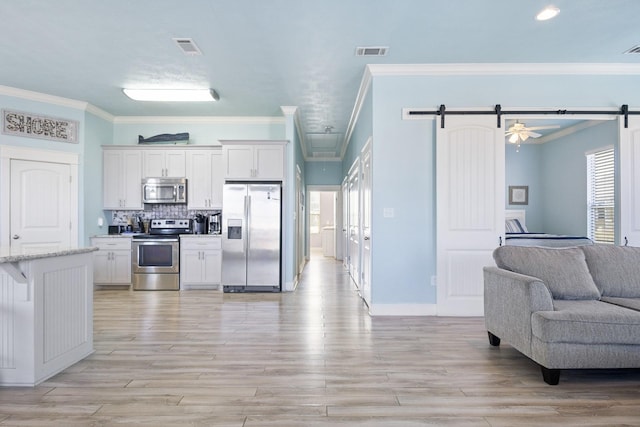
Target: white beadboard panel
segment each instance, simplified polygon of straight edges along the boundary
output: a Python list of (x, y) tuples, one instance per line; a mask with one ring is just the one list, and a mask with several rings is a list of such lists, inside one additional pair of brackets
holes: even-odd
[[(467, 230), (490, 230), (494, 229), (495, 189), (495, 179), (496, 157), (495, 148), (492, 142), (494, 138), (494, 131), (481, 128), (464, 128), (450, 132), (449, 141), (450, 153), (448, 167), (449, 178), (451, 187), (459, 191), (449, 191), (450, 223), (450, 229), (462, 231)], [(473, 205), (473, 209), (468, 208)]]
[(16, 285), (13, 280), (7, 275), (0, 275), (0, 369), (15, 369), (15, 326), (14, 322), (15, 314), (15, 289)]
[(492, 250), (450, 250), (447, 254), (447, 273), (450, 280), (447, 291), (449, 299), (459, 299), (483, 297), (483, 267), (493, 265)]
[(640, 165), (640, 117), (632, 115), (628, 117), (628, 128), (624, 128), (624, 119), (620, 118), (620, 140), (618, 161), (620, 178), (620, 200), (619, 204), (620, 214), (620, 244), (627, 244), (631, 246), (640, 246), (640, 172), (638, 172)]
[(87, 318), (87, 313), (85, 309), (87, 298), (86, 275), (86, 267), (78, 266), (70, 268), (44, 273), (43, 279), (44, 337), (43, 359), (45, 363), (86, 342), (87, 338), (87, 330), (88, 322), (92, 320)]

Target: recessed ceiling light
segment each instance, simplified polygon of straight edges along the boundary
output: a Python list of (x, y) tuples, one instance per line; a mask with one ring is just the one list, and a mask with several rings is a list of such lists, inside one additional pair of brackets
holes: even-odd
[(137, 101), (181, 102), (209, 102), (219, 100), (219, 96), (215, 90), (211, 89), (125, 89), (122, 91), (130, 98)]
[(554, 6), (548, 6), (536, 15), (536, 20), (541, 21), (543, 21), (551, 19), (555, 17), (560, 13), (560, 9)]

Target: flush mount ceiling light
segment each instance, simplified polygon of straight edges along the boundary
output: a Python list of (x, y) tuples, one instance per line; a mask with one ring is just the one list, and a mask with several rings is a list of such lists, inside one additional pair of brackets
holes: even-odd
[(219, 95), (215, 90), (211, 89), (128, 89), (126, 88), (122, 91), (130, 98), (137, 101), (179, 102), (210, 102), (219, 100)]
[(560, 9), (554, 6), (548, 6), (536, 15), (536, 20), (541, 21), (543, 21), (551, 19), (555, 17), (560, 13)]

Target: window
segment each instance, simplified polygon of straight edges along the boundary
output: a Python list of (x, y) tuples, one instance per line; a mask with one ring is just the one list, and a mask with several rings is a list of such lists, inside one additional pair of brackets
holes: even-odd
[(588, 225), (587, 236), (595, 242), (609, 244), (614, 244), (615, 237), (614, 235), (615, 225), (614, 196), (615, 192), (614, 181), (614, 152), (613, 148), (607, 149), (587, 154), (587, 191)]

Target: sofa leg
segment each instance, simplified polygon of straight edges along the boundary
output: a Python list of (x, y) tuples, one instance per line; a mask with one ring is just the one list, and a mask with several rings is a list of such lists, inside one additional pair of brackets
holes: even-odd
[(495, 335), (488, 331), (489, 343), (493, 346), (499, 346), (501, 341), (499, 337), (495, 336)]
[(560, 369), (550, 369), (543, 366), (541, 366), (541, 368), (543, 379), (547, 384), (552, 385), (556, 385), (559, 383), (560, 373)]

